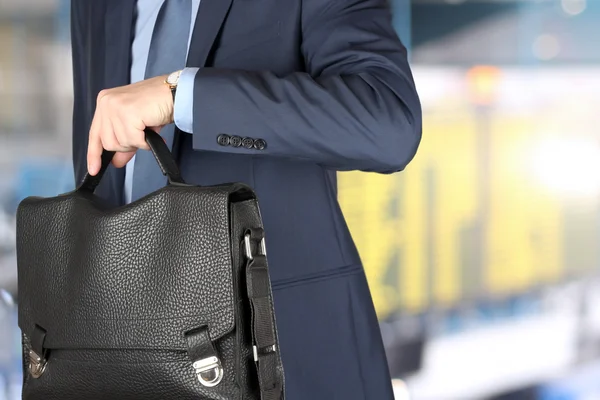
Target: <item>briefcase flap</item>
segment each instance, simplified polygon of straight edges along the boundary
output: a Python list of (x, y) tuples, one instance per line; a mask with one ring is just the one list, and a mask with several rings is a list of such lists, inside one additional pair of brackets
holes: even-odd
[(21, 203), (17, 216), (17, 241), (19, 284), (19, 324), (25, 335), (31, 335), (36, 325), (46, 331), (45, 347), (49, 349), (124, 349), (186, 349), (185, 332), (203, 326), (208, 326), (210, 338), (215, 340), (232, 331), (235, 323), (234, 312), (233, 273), (229, 224), (229, 198), (231, 191), (226, 188), (204, 188), (193, 186), (168, 186), (132, 204), (112, 210), (103, 209), (95, 198), (76, 192), (52, 198), (28, 198)]

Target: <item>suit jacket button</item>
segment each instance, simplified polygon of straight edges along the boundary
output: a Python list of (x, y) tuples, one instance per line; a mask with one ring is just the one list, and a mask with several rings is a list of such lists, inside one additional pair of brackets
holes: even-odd
[(229, 135), (223, 134), (219, 134), (217, 138), (217, 143), (222, 146), (228, 146), (230, 142), (230, 138)]
[(266, 148), (267, 144), (265, 140), (261, 139), (258, 139), (254, 141), (254, 148), (258, 150), (263, 150)]
[(242, 145), (247, 149), (252, 149), (254, 145), (254, 139), (247, 137), (242, 140)]
[(234, 147), (240, 147), (242, 144), (242, 138), (239, 136), (231, 136), (230, 141), (230, 145)]

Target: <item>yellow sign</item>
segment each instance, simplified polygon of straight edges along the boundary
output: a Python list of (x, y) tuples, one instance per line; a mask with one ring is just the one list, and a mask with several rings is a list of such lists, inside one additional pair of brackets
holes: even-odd
[[(597, 264), (597, 252), (564, 251), (570, 246), (575, 250), (577, 240), (598, 240), (597, 202), (586, 211), (587, 220), (580, 220), (576, 226), (585, 233), (575, 237), (566, 238), (566, 203), (537, 182), (534, 175), (528, 173), (531, 149), (541, 138), (532, 133), (531, 123), (524, 120), (477, 115), (474, 110), (470, 115), (434, 117), (426, 120), (422, 144), (414, 161), (402, 172), (391, 176), (354, 172), (339, 174), (340, 202), (365, 266), (376, 307), (381, 318), (397, 310), (419, 312), (431, 306), (450, 307), (462, 300), (503, 296), (522, 292), (559, 279), (569, 270), (569, 254), (577, 254), (581, 265), (591, 268)], [(481, 139), (488, 148), (488, 159), (481, 159)], [(481, 173), (485, 163), (487, 175)]]

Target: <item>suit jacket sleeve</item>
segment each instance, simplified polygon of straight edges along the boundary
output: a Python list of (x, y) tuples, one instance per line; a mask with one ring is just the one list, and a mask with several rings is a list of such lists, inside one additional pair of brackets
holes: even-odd
[[(358, 170), (388, 173), (402, 170), (415, 155), (421, 136), (421, 107), (407, 60), (406, 50), (392, 28), (390, 12), (386, 0), (303, 0), (302, 46), (307, 72), (299, 72), (280, 77), (268, 71), (256, 72), (210, 68), (199, 69), (194, 79), (193, 146), (198, 150), (267, 155), (308, 160), (335, 170)], [(222, 133), (265, 140), (267, 146), (262, 150), (218, 145), (217, 136)]]

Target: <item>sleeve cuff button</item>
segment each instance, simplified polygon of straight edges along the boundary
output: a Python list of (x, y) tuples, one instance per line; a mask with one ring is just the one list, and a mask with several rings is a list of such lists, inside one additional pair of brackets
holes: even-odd
[(230, 138), (228, 135), (224, 134), (220, 134), (217, 138), (217, 143), (222, 146), (228, 146), (230, 143)]
[(242, 144), (242, 138), (239, 136), (231, 136), (230, 141), (230, 145), (233, 147), (240, 147)]
[(254, 145), (254, 139), (247, 137), (242, 140), (242, 145), (247, 149), (252, 149)]
[(254, 148), (258, 150), (263, 150), (266, 148), (267, 144), (265, 140), (261, 139), (258, 139), (254, 141)]

